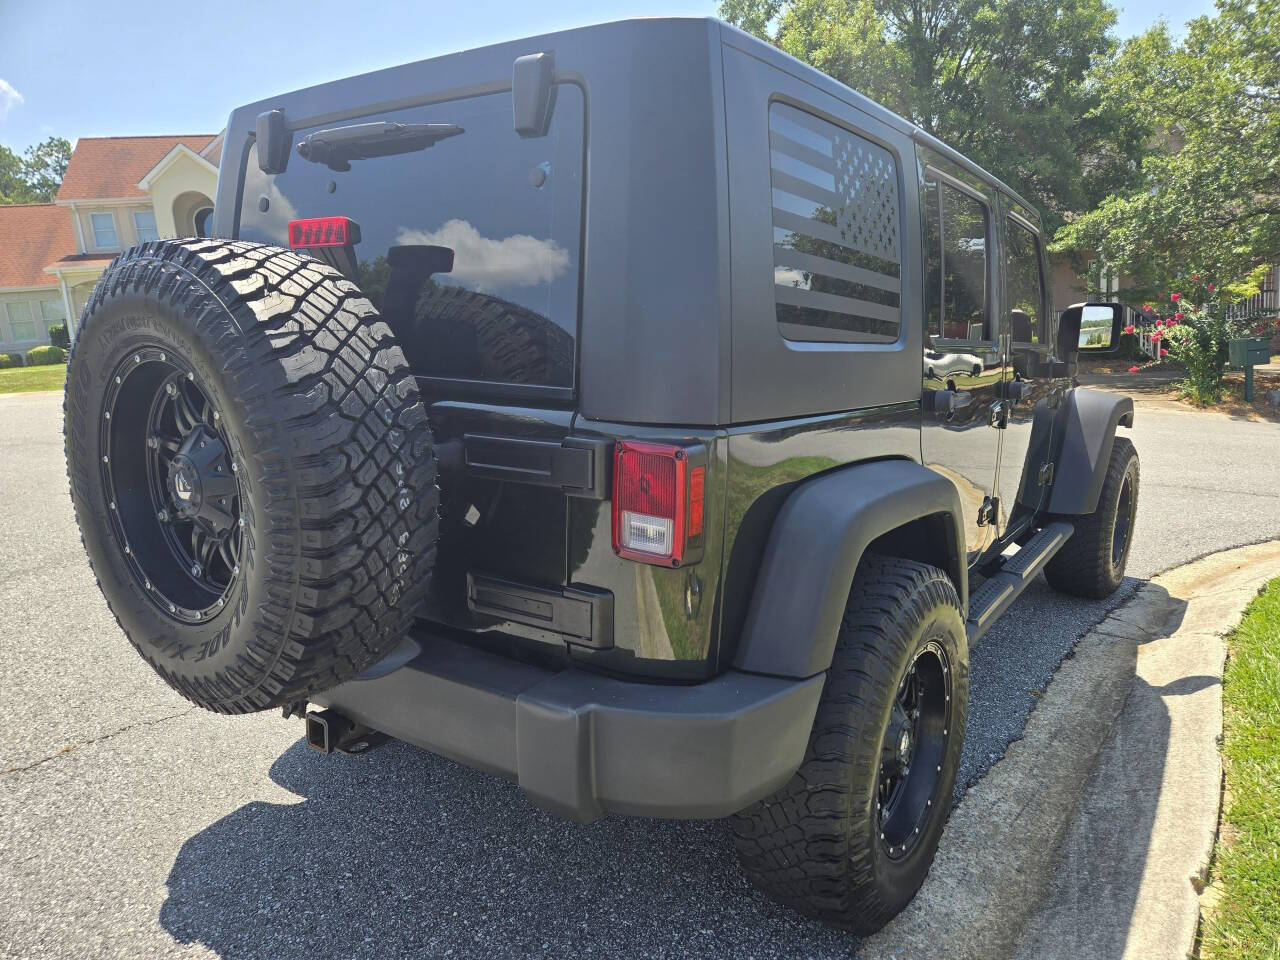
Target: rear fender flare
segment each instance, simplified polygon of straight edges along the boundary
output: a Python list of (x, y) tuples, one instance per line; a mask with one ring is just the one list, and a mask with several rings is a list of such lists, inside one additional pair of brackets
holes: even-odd
[(947, 478), (911, 460), (891, 460), (860, 464), (832, 471), (801, 485), (787, 499), (775, 519), (751, 599), (734, 666), (745, 671), (804, 679), (828, 669), (857, 567), (869, 544), (925, 518), (940, 518), (945, 542), (925, 544), (929, 559), (952, 575), (963, 608), (967, 601), (967, 561), (963, 536), (962, 509), (956, 488)]

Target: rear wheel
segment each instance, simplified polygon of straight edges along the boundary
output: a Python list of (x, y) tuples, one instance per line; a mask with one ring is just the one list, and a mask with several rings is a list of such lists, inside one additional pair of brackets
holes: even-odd
[(943, 571), (919, 562), (868, 556), (861, 565), (852, 590), (804, 760), (784, 789), (733, 817), (736, 849), (747, 876), (771, 897), (807, 915), (862, 934), (878, 930), (909, 903), (928, 873), (947, 817), (963, 742), (968, 690), (967, 641), (955, 587)]
[(1062, 518), (1074, 523), (1075, 533), (1046, 566), (1045, 573), (1049, 584), (1058, 591), (1079, 596), (1100, 599), (1111, 595), (1120, 585), (1124, 577), (1136, 518), (1140, 476), (1139, 460), (1135, 448), (1127, 438), (1115, 437), (1106, 474), (1096, 510), (1087, 516)]
[(65, 416), (66, 451), (75, 513), (97, 582), (128, 638), (165, 681), (193, 702), (218, 712), (241, 713), (289, 703), (353, 677), (400, 643), (425, 592), (435, 557), (438, 495), (430, 433), (414, 380), (389, 329), (351, 282), (310, 258), (259, 244), (198, 239), (144, 244), (121, 255), (106, 271), (90, 299), (69, 364)]

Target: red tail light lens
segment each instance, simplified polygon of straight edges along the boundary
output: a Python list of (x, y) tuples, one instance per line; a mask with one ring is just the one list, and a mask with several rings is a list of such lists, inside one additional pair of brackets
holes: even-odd
[(650, 563), (679, 566), (685, 557), (690, 540), (702, 535), (705, 467), (690, 468), (689, 456), (685, 449), (677, 446), (626, 441), (619, 441), (615, 446), (613, 506), (613, 543), (615, 551), (621, 556)]
[(359, 232), (358, 225), (347, 217), (336, 216), (293, 220), (288, 223), (289, 244), (291, 248), (339, 247), (359, 242)]

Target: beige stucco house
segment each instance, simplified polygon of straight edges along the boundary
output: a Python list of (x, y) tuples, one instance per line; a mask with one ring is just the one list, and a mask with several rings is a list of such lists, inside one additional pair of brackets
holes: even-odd
[(0, 353), (23, 353), (48, 341), (48, 326), (66, 320), (72, 338), (80, 312), (101, 273), (118, 251), (148, 239), (202, 235), (210, 228), (222, 134), (171, 136), (84, 138), (78, 141), (53, 204), (0, 206)]

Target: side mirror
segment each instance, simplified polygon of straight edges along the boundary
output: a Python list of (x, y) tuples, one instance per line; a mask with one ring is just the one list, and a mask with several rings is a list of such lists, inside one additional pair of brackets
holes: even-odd
[(1122, 332), (1124, 328), (1128, 308), (1119, 303), (1085, 303), (1071, 306), (1062, 313), (1059, 324), (1057, 352), (1060, 359), (1073, 359), (1081, 353), (1093, 356), (1109, 356), (1119, 352)]

